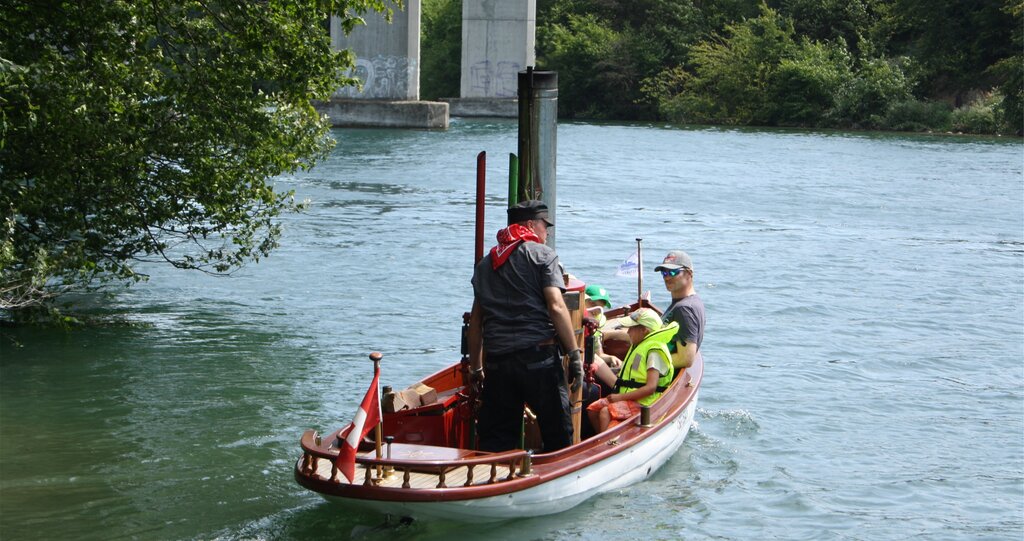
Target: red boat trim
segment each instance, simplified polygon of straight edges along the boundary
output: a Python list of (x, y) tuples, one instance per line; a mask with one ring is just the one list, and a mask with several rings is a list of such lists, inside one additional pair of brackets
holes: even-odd
[[(580, 443), (557, 451), (533, 456), (531, 475), (521, 477), (514, 473), (521, 468), (527, 452), (519, 450), (454, 460), (418, 461), (378, 459), (370, 457), (357, 457), (357, 462), (372, 471), (378, 465), (399, 469), (436, 470), (443, 486), (445, 471), (472, 465), (474, 470), (479, 466), (509, 467), (509, 478), (491, 479), (488, 483), (438, 488), (397, 488), (376, 486), (363, 480), (350, 484), (343, 479), (339, 481), (326, 480), (314, 473), (310, 456), (333, 461), (338, 451), (330, 447), (338, 432), (316, 446), (314, 431), (307, 431), (302, 440), (304, 455), (295, 465), (295, 478), (299, 484), (318, 493), (345, 498), (401, 502), (433, 502), (470, 500), (514, 493), (568, 475), (620, 453), (642, 442), (676, 419), (692, 402), (699, 388), (703, 372), (703, 361), (699, 356), (692, 366), (686, 369), (651, 408), (652, 427), (641, 427), (632, 419)], [(424, 379), (424, 383), (457, 381), (461, 375), (458, 363)]]

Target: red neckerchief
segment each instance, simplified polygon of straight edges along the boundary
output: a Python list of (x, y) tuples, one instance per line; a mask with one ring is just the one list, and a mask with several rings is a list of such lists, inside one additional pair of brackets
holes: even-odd
[(506, 262), (509, 257), (522, 242), (535, 242), (540, 243), (540, 239), (533, 231), (526, 227), (519, 224), (513, 224), (505, 228), (498, 231), (497, 236), (498, 245), (494, 247), (489, 251), (492, 259), (492, 269), (497, 269)]

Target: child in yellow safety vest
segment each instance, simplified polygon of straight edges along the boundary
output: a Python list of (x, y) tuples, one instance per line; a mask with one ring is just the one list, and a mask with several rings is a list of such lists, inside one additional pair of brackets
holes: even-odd
[(674, 370), (667, 344), (674, 336), (678, 326), (675, 322), (664, 325), (656, 312), (648, 308), (641, 308), (616, 321), (627, 329), (632, 346), (624, 358), (618, 377), (606, 366), (599, 366), (595, 376), (615, 389), (614, 393), (587, 406), (588, 416), (594, 429), (601, 432), (639, 413), (641, 406), (653, 404), (672, 381)]

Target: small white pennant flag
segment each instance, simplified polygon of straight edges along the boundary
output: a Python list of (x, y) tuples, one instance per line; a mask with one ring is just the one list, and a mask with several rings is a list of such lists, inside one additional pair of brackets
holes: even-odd
[(638, 257), (637, 251), (635, 252), (620, 264), (615, 274), (621, 277), (633, 277), (637, 276), (639, 272)]

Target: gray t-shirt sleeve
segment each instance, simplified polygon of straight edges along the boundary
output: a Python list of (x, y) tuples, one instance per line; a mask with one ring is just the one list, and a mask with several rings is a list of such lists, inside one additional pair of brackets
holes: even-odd
[(664, 322), (674, 321), (679, 324), (679, 329), (673, 342), (670, 346), (670, 350), (674, 352), (674, 347), (676, 343), (684, 346), (690, 343), (695, 343), (699, 351), (703, 339), (704, 315), (704, 308), (702, 300), (695, 294), (681, 300), (672, 305), (665, 315)]
[(541, 287), (556, 287), (564, 292), (565, 288), (565, 283), (561, 271), (561, 267), (558, 257), (554, 251), (549, 248), (543, 251), (544, 257), (542, 261), (544, 264), (543, 271), (541, 276), (542, 280)]
[(677, 333), (677, 337), (684, 345), (689, 343), (695, 341), (697, 331), (699, 328), (700, 323), (694, 307), (685, 305), (679, 305), (673, 312), (673, 320), (679, 323), (680, 328)]

